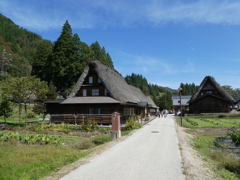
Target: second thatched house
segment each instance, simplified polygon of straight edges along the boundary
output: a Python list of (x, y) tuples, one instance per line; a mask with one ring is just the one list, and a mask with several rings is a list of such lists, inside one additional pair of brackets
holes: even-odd
[(144, 117), (150, 113), (155, 113), (158, 107), (154, 103), (151, 98), (144, 95), (140, 89), (133, 86), (129, 85), (121, 75), (115, 70), (109, 67), (97, 60), (89, 61), (82, 74), (78, 80), (75, 86), (67, 99), (59, 101), (46, 102), (47, 106), (47, 111), (51, 116), (51, 120), (54, 122), (73, 122), (77, 123), (83, 121), (87, 118), (93, 119), (99, 123), (109, 123), (111, 119), (110, 115), (114, 112), (120, 113), (121, 117), (121, 122), (124, 123), (130, 116), (134, 114), (139, 116)]
[(199, 87), (195, 94), (193, 95), (192, 96), (188, 103), (189, 103), (189, 108), (191, 113), (222, 113), (222, 112), (226, 113), (231, 111), (231, 106), (233, 106), (234, 101), (233, 97), (226, 92), (215, 80), (214, 78), (210, 76), (206, 76)]

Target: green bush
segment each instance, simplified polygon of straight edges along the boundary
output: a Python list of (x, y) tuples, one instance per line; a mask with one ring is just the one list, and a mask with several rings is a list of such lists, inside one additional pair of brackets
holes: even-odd
[(189, 114), (189, 110), (182, 110), (182, 114), (183, 118), (186, 114)]
[(130, 116), (128, 120), (126, 121), (125, 125), (125, 129), (128, 130), (141, 128), (142, 126), (140, 123), (136, 122), (138, 119), (139, 118), (135, 115), (131, 115), (133, 116)]
[(99, 136), (92, 137), (92, 142), (97, 145), (103, 144), (107, 142), (110, 142), (111, 140), (111, 136), (108, 134), (101, 134), (103, 135)]
[(223, 118), (228, 116), (225, 114), (221, 114), (217, 116), (219, 117), (217, 118)]
[(86, 121), (81, 123), (81, 129), (84, 130), (89, 131), (93, 131), (99, 129), (98, 124), (93, 120), (88, 120)]
[(36, 116), (36, 114), (32, 112), (29, 112), (26, 116), (26, 118), (35, 118)]
[(88, 139), (84, 139), (84, 140), (75, 145), (75, 148), (81, 150), (93, 148), (95, 146), (93, 142), (92, 141)]
[(238, 128), (234, 127), (230, 129), (229, 129), (227, 133), (227, 136), (230, 137), (233, 142), (236, 146), (240, 146), (240, 127)]

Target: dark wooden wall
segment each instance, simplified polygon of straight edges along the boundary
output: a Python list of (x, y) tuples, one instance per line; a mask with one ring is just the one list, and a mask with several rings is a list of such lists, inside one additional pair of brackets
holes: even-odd
[(231, 103), (228, 101), (218, 98), (211, 96), (206, 96), (202, 98), (191, 103), (190, 106), (190, 111), (193, 113), (217, 113), (226, 112), (230, 112), (230, 107)]

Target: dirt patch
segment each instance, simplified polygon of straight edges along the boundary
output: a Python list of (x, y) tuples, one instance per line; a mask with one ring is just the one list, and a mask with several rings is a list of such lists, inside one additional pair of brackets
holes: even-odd
[(200, 135), (213, 136), (217, 136), (221, 137), (225, 135), (226, 135), (227, 129), (228, 128), (196, 128), (198, 129), (191, 130), (189, 131), (185, 129), (184, 132), (185, 132), (192, 135)]
[[(175, 123), (176, 131), (177, 133), (180, 146), (184, 172), (187, 180), (221, 180), (214, 174), (215, 173), (208, 168), (206, 168), (211, 166), (212, 165), (202, 160), (203, 158), (198, 152), (194, 150), (192, 146), (190, 144), (190, 140), (194, 135), (186, 133), (186, 128), (182, 127)], [(203, 129), (198, 130), (200, 129), (197, 130), (201, 132)]]

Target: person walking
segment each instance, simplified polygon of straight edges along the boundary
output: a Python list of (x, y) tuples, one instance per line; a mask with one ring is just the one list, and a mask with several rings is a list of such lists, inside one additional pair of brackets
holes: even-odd
[(164, 118), (166, 118), (166, 110), (164, 108), (163, 113)]

